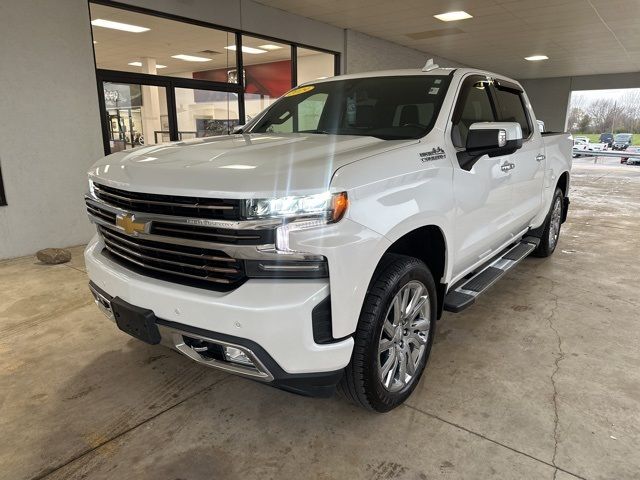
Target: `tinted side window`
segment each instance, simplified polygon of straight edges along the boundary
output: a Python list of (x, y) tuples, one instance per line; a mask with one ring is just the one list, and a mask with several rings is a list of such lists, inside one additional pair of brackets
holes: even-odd
[(474, 79), (468, 79), (463, 86), (458, 101), (454, 115), (452, 131), (452, 141), (454, 145), (459, 148), (465, 148), (469, 129), (472, 123), (495, 121), (495, 117), (489, 96), (489, 91), (488, 84), (482, 80)]
[(511, 122), (516, 122), (520, 124), (522, 129), (523, 138), (529, 137), (531, 130), (522, 99), (521, 94), (515, 91), (508, 90), (496, 89), (497, 105), (500, 121)]

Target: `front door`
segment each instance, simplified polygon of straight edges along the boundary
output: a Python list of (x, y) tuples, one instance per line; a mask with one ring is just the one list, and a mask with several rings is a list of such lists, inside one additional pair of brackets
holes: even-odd
[[(491, 158), (485, 155), (478, 160), (469, 171), (455, 166), (453, 183), (456, 202), (455, 237), (455, 255), (453, 269), (454, 277), (467, 270), (475, 264), (490, 257), (498, 246), (509, 239), (513, 222), (513, 216), (511, 210), (512, 200), (511, 171), (504, 171), (501, 167), (506, 161), (506, 157), (497, 157)], [(484, 76), (472, 75), (463, 81), (451, 121), (451, 141), (458, 152), (464, 150), (469, 129), (472, 124), (478, 122), (492, 122), (497, 120), (490, 82)]]

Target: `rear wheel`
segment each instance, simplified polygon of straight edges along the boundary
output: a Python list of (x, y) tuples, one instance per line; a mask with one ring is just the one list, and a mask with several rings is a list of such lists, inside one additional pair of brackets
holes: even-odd
[(424, 263), (412, 257), (387, 254), (375, 274), (366, 297), (355, 336), (354, 352), (339, 387), (345, 396), (358, 405), (380, 412), (386, 412), (403, 403), (415, 388), (425, 368), (430, 352), (434, 337), (437, 299), (433, 277)]
[(539, 246), (534, 250), (533, 255), (539, 257), (549, 257), (554, 251), (558, 243), (562, 222), (563, 194), (560, 189), (556, 189), (550, 211), (547, 217)]

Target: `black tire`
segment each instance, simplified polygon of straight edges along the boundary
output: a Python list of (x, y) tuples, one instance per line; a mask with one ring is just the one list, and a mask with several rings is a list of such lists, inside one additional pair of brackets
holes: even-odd
[[(563, 198), (564, 198), (562, 191), (558, 188), (557, 188), (554, 194), (553, 200), (545, 222), (540, 242), (537, 248), (533, 251), (532, 255), (538, 257), (542, 258), (550, 256), (555, 250), (559, 239), (562, 221)], [(554, 242), (551, 237), (552, 222), (558, 222), (558, 219), (554, 215), (554, 209), (557, 208), (558, 201), (560, 206), (560, 219), (557, 228), (555, 239)]]
[[(345, 369), (345, 373), (339, 385), (340, 392), (352, 402), (367, 409), (379, 412), (387, 412), (403, 403), (410, 395), (418, 383), (427, 363), (433, 342), (437, 309), (437, 299), (435, 283), (427, 266), (416, 258), (387, 253), (383, 258), (374, 275), (365, 298), (354, 339), (355, 344), (351, 360)], [(387, 319), (394, 298), (404, 287), (421, 284), (425, 287), (430, 305), (423, 307), (423, 318), (429, 312), (429, 326), (425, 328), (424, 333), (428, 332), (421, 357), (417, 354), (415, 372), (407, 383), (397, 391), (390, 391), (383, 383), (380, 377), (383, 373), (379, 370), (380, 354), (378, 348), (382, 333), (383, 324)], [(406, 348), (412, 348), (407, 341)]]

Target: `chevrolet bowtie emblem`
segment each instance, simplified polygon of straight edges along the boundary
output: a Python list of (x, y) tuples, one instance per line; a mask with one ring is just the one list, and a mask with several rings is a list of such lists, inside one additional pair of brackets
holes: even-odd
[(123, 230), (126, 233), (130, 235), (137, 233), (141, 233), (145, 231), (146, 223), (142, 222), (135, 222), (135, 216), (132, 214), (125, 214), (123, 215), (117, 215), (116, 220), (116, 226)]

